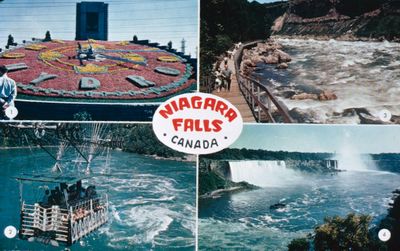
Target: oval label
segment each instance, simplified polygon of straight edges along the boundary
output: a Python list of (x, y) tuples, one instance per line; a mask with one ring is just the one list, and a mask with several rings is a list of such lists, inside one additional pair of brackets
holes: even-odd
[(208, 154), (220, 151), (234, 143), (241, 133), (243, 126), (243, 121), (239, 111), (229, 101), (214, 95), (202, 93), (194, 93), (192, 94), (185, 94), (174, 97), (161, 104), (156, 111), (153, 117), (153, 129), (158, 139), (167, 146), (178, 151), (190, 154)]
[(18, 115), (18, 111), (17, 108), (14, 107), (14, 106), (10, 106), (5, 109), (5, 113), (6, 117), (7, 117), (12, 120), (13, 119)]

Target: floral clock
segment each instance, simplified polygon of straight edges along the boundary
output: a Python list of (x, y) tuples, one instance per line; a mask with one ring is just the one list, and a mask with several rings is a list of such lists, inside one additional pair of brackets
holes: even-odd
[(164, 47), (153, 47), (146, 45), (135, 44), (127, 41), (115, 42), (90, 40), (86, 41), (75, 41), (53, 40), (49, 42), (40, 42), (28, 43), (6, 51), (0, 54), (0, 65), (5, 65), (9, 70), (9, 76), (17, 82), (18, 92), (28, 96), (38, 96), (55, 97), (69, 99), (75, 98), (96, 99), (121, 99), (130, 100), (151, 99), (168, 96), (191, 87), (196, 81), (193, 75), (194, 70), (192, 65), (183, 57), (171, 51), (167, 51)]

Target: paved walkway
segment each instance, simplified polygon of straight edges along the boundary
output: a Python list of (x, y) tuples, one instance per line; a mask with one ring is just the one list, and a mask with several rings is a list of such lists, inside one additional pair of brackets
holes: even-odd
[[(250, 123), (255, 123), (256, 121), (253, 115), (249, 106), (243, 96), (242, 93), (239, 88), (236, 77), (235, 73), (235, 69), (233, 60), (229, 59), (228, 64), (229, 69), (231, 69), (233, 74), (232, 75), (231, 90), (229, 91), (222, 89), (219, 93), (216, 89), (211, 93), (213, 94), (223, 98), (227, 100), (231, 103), (238, 109), (242, 116), (243, 120), (243, 122)], [(223, 61), (221, 64), (221, 68), (223, 69)]]

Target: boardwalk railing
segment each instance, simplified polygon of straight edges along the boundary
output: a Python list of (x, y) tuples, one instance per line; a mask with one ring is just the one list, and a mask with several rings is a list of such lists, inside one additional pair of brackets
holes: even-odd
[[(237, 76), (239, 86), (242, 93), (245, 99), (249, 105), (252, 112), (257, 122), (261, 123), (266, 122), (274, 123), (278, 122), (293, 123), (293, 119), (291, 118), (285, 105), (275, 98), (275, 97), (267, 87), (263, 85), (258, 81), (254, 79), (250, 78), (238, 73)], [(281, 119), (276, 118), (280, 117)]]
[(265, 122), (274, 123), (279, 122), (292, 123), (294, 122), (289, 113), (287, 107), (276, 98), (269, 89), (269, 88), (262, 84), (257, 80), (247, 76), (242, 75), (240, 72), (240, 66), (243, 54), (244, 49), (253, 47), (264, 40), (260, 40), (259, 41), (255, 41), (241, 45), (234, 57), (235, 68), (237, 81), (240, 89), (254, 116), (257, 122), (261, 123)]

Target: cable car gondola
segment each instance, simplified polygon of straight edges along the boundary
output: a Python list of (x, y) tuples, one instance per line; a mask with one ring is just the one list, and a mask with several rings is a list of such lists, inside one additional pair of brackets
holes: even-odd
[[(25, 240), (36, 241), (55, 246), (64, 245), (69, 246), (73, 244), (94, 231), (103, 225), (108, 221), (108, 208), (109, 206), (107, 193), (102, 195), (97, 193), (95, 186), (90, 185), (85, 188), (82, 185), (82, 180), (90, 178), (89, 176), (81, 177), (30, 175), (16, 178), (20, 185), (20, 224), (19, 237)], [(43, 195), (43, 199), (29, 202), (23, 197), (23, 187), (26, 182), (31, 183), (37, 183), (49, 186), (45, 191)]]

